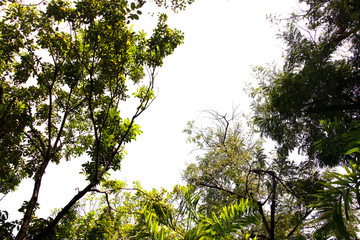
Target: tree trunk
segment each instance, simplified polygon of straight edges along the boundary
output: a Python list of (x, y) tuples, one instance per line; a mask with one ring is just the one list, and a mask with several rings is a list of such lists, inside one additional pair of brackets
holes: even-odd
[(36, 173), (34, 188), (32, 196), (26, 208), (26, 212), (25, 212), (23, 221), (20, 229), (15, 239), (16, 240), (25, 240), (26, 238), (26, 233), (30, 223), (32, 214), (33, 214), (38, 198), (38, 196), (40, 189), (42, 178), (46, 168), (49, 162), (49, 160), (44, 160), (44, 161), (37, 174)]
[(275, 175), (272, 175), (272, 192), (271, 209), (271, 214), (270, 231), (270, 240), (275, 240), (275, 220), (276, 202), (276, 182)]

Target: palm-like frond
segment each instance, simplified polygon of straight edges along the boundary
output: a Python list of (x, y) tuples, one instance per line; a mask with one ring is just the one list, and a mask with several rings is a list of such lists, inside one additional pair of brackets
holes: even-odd
[[(211, 217), (207, 217), (202, 214), (199, 209), (198, 204), (200, 200), (200, 196), (191, 185), (186, 187), (181, 187), (180, 203), (177, 212), (171, 206), (160, 202), (150, 202), (145, 206), (144, 213), (145, 220), (149, 238), (156, 240), (171, 239), (196, 240), (215, 239), (233, 239), (236, 235), (236, 240), (240, 237), (243, 239), (256, 239), (250, 230), (252, 225), (260, 223), (260, 217), (256, 209), (258, 205), (247, 199), (241, 199), (236, 203), (223, 207), (219, 213), (213, 213)], [(174, 220), (179, 218), (179, 222)]]
[[(224, 207), (221, 211), (218, 216), (214, 212), (211, 218), (205, 218), (201, 219), (201, 223), (197, 225), (190, 231), (189, 231), (185, 237), (185, 239), (231, 239), (234, 234), (238, 235), (250, 237), (252, 234), (246, 234), (244, 228), (260, 222), (260, 218), (256, 211), (257, 205), (247, 199), (240, 199), (237, 203)], [(193, 235), (196, 231), (197, 237)], [(189, 238), (188, 235), (190, 235), (194, 238)], [(202, 238), (196, 238), (198, 237), (204, 237)]]
[[(324, 184), (324, 190), (321, 191), (316, 195), (319, 199), (319, 203), (312, 206), (318, 209), (319, 217), (315, 220), (323, 223), (322, 227), (317, 230), (316, 235), (320, 236), (331, 234), (335, 235), (339, 239), (350, 239), (354, 235), (349, 228), (349, 223), (352, 221), (358, 221), (356, 210), (359, 206), (360, 166), (352, 162), (349, 167), (344, 166), (345, 174), (337, 173), (329, 173), (329, 175), (333, 180)], [(353, 199), (357, 199), (357, 202), (354, 202)]]

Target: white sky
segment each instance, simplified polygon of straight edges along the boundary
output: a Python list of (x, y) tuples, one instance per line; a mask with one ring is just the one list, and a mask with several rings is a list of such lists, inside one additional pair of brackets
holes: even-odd
[[(249, 114), (249, 101), (243, 90), (246, 82), (254, 81), (252, 74), (252, 66), (263, 65), (280, 59), (282, 51), (280, 40), (276, 39), (277, 27), (271, 25), (266, 18), (266, 14), (287, 14), (299, 8), (295, 0), (254, 0), (250, 1), (234, 0), (197, 0), (183, 12), (169, 15), (168, 25), (172, 28), (177, 28), (185, 33), (185, 43), (175, 50), (174, 54), (165, 59), (165, 64), (159, 71), (155, 84), (158, 91), (157, 98), (146, 112), (136, 122), (142, 126), (143, 134), (138, 139), (127, 146), (128, 155), (124, 159), (121, 172), (114, 173), (112, 177), (131, 183), (136, 180), (141, 182), (143, 187), (149, 189), (162, 187), (171, 190), (174, 185), (181, 183), (181, 172), (185, 168), (185, 164), (193, 159), (193, 155), (188, 155), (194, 146), (186, 143), (186, 135), (182, 132), (188, 121), (197, 119), (202, 110), (216, 110), (222, 113), (230, 112), (234, 106), (239, 106), (239, 110)], [(65, 163), (48, 169), (44, 178), (39, 200), (41, 209), (36, 213), (40, 217), (48, 217), (51, 209), (63, 207), (72, 197), (75, 193), (75, 188), (84, 186), (83, 176), (78, 175), (79, 169), (73, 164)], [(0, 202), (0, 209), (9, 211), (11, 219), (22, 216), (16, 212), (23, 200), (29, 201), (33, 185), (22, 184), (17, 192), (9, 194)], [(156, 22), (146, 20), (144, 25), (136, 28), (148, 28), (153, 22), (153, 28)]]

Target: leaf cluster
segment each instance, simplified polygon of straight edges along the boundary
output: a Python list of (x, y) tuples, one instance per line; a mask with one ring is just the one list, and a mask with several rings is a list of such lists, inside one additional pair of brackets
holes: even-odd
[[(242, 229), (258, 222), (260, 217), (256, 214), (256, 206), (251, 201), (243, 199), (236, 203), (223, 208), (218, 214), (213, 213), (212, 217), (206, 217), (202, 214), (197, 206), (200, 199), (194, 188), (190, 186), (186, 187), (176, 186), (173, 192), (169, 193), (163, 190), (144, 191), (139, 185), (135, 188), (127, 188), (118, 181), (110, 181), (119, 184), (124, 187), (115, 189), (110, 193), (108, 197), (113, 196), (110, 200), (104, 201), (100, 198), (91, 200), (99, 204), (96, 208), (95, 212), (91, 211), (82, 217), (79, 213), (80, 208), (77, 207), (78, 214), (71, 227), (72, 231), (63, 232), (64, 235), (57, 235), (71, 239), (75, 236), (85, 239), (109, 238), (120, 237), (131, 239), (237, 239), (239, 236), (242, 239), (256, 239), (250, 231), (239, 231)], [(135, 193), (123, 192), (127, 190), (133, 190)], [(86, 229), (81, 225), (87, 225)], [(81, 231), (84, 235), (79, 235)], [(177, 207), (172, 204), (179, 205)]]
[[(161, 66), (165, 57), (173, 53), (174, 49), (183, 42), (183, 34), (175, 29), (170, 29), (166, 23), (167, 15), (161, 15), (152, 35), (148, 36), (143, 32), (134, 32), (131, 25), (140, 18), (145, 1), (101, 0), (79, 0), (74, 2), (63, 0), (50, 0), (35, 4), (27, 4), (15, 1), (2, 2), (4, 9), (0, 22), (0, 153), (2, 160), (0, 164), (0, 191), (4, 194), (15, 190), (23, 178), (34, 178), (34, 188), (31, 200), (24, 205), (24, 217), (17, 238), (33, 237), (44, 238), (52, 232), (54, 227), (71, 207), (87, 193), (95, 188), (110, 170), (119, 170), (125, 154), (125, 145), (136, 139), (141, 132), (140, 127), (134, 122), (149, 106), (155, 97), (153, 91), (156, 69)], [(88, 181), (88, 185), (76, 194), (72, 200), (52, 219), (39, 221), (35, 224), (34, 215), (42, 179), (49, 164), (58, 164), (64, 160), (68, 161), (83, 156), (82, 172)], [(125, 103), (132, 96), (136, 100), (133, 114), (129, 116), (124, 114), (123, 107)], [(26, 231), (32, 223), (41, 227), (31, 233)], [(137, 87), (139, 91), (131, 95), (130, 90)], [(145, 80), (146, 70), (149, 81)]]
[(359, 180), (359, 166), (352, 162), (349, 168), (344, 165), (345, 174), (334, 172), (328, 172), (329, 177), (328, 181), (323, 183), (324, 189), (318, 192), (317, 196), (319, 200), (319, 202), (313, 206), (319, 210), (317, 221), (323, 221), (323, 224), (317, 230), (315, 234), (316, 239), (324, 239), (325, 236), (334, 235), (339, 239), (353, 239), (358, 231), (357, 225), (359, 224), (359, 219), (357, 209), (360, 203)]
[(308, 206), (317, 202), (317, 197), (311, 196), (323, 187), (320, 183), (321, 174), (317, 173), (314, 165), (305, 163), (296, 163), (286, 158), (278, 157), (269, 157), (262, 147), (262, 141), (252, 139), (251, 133), (246, 133), (237, 118), (226, 118), (226, 115), (214, 114), (212, 111), (211, 116), (216, 116), (211, 126), (196, 126), (194, 122), (189, 123), (185, 131), (189, 136), (190, 141), (195, 142), (201, 151), (194, 162), (188, 165), (183, 176), (187, 182), (201, 192), (204, 201), (199, 206), (206, 217), (212, 217), (211, 213), (221, 211), (224, 206), (236, 203), (241, 199), (249, 198), (256, 204), (256, 211), (261, 217), (261, 221), (252, 229), (258, 233), (258, 239), (276, 238), (280, 239), (308, 236), (303, 229), (307, 226), (312, 218), (313, 208)]
[(257, 68), (259, 79), (258, 86), (252, 90), (254, 117), (254, 122), (264, 136), (272, 138), (279, 144), (278, 154), (285, 156), (297, 147), (322, 166), (335, 166), (340, 163), (348, 163), (351, 156), (340, 155), (333, 155), (318, 151), (313, 147), (313, 143), (327, 137), (324, 129), (320, 121), (342, 119), (343, 128), (336, 129), (341, 136), (354, 122), (358, 121), (360, 108), (358, 91), (359, 87), (358, 79), (359, 77), (358, 62), (359, 37), (358, 32), (360, 25), (358, 14), (359, 6), (351, 1), (331, 1), (313, 0), (305, 2), (308, 8), (301, 15), (294, 15), (288, 20), (287, 29), (280, 36), (287, 46), (285, 53), (285, 62), (282, 69), (273, 69)]

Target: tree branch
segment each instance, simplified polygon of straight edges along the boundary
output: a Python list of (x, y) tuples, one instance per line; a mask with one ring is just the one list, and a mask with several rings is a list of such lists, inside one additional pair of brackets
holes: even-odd
[(309, 209), (311, 210), (307, 210), (304, 215), (301, 219), (301, 223), (298, 224), (294, 226), (292, 230), (287, 234), (287, 238), (290, 238), (295, 232), (305, 219), (312, 213), (313, 209)]

